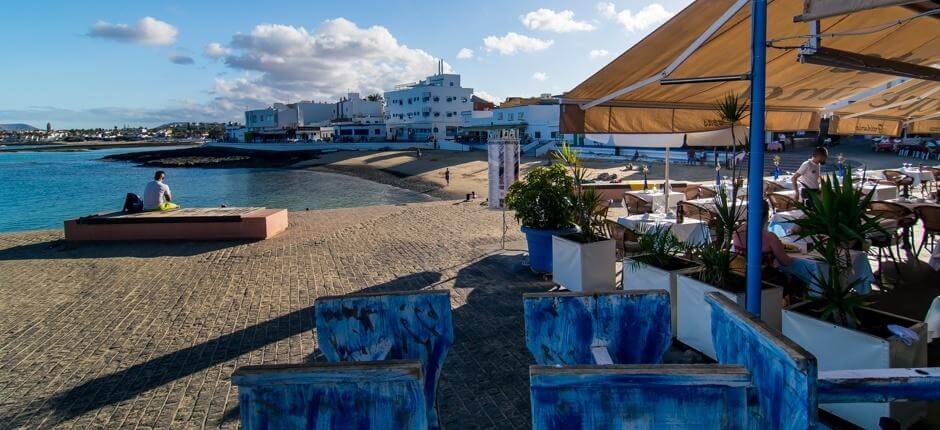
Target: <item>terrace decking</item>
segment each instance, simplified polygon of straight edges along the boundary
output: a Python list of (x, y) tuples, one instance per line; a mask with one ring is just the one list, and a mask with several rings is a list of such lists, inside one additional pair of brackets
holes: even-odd
[(186, 208), (168, 211), (145, 212), (130, 214), (119, 212), (115, 213), (94, 215), (65, 221), (64, 226), (66, 240), (73, 241), (191, 240), (262, 240), (270, 238), (285, 230), (288, 224), (288, 214), (286, 209), (270, 209), (258, 207), (234, 207), (232, 208)]

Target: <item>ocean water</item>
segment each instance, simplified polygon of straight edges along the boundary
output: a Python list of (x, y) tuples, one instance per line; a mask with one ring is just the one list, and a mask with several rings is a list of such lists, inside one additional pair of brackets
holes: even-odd
[[(131, 163), (99, 160), (106, 155), (154, 149), (129, 149), (125, 148), (74, 152), (18, 152), (0, 151), (0, 232), (61, 228), (63, 220), (96, 213), (121, 210), (126, 193), (131, 192), (142, 195), (145, 184), (152, 179), (155, 168), (138, 167)], [(349, 176), (304, 170), (268, 169), (231, 169), (163, 168), (167, 173), (166, 183), (170, 186), (175, 201), (185, 207), (254, 206), (286, 208), (290, 210), (321, 209), (430, 201), (431, 196)]]

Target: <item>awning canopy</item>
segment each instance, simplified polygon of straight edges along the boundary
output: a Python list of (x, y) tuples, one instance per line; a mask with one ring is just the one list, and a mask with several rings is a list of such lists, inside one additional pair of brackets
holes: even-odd
[[(926, 81), (913, 79), (901, 84), (834, 110), (829, 132), (833, 134), (881, 134), (898, 136), (905, 122), (925, 117), (940, 112), (940, 82)], [(930, 120), (912, 122), (907, 128), (913, 133), (930, 133), (930, 131), (913, 131), (914, 129), (929, 130)]]
[[(662, 85), (659, 80), (739, 75), (750, 71), (750, 8), (745, 0), (697, 0), (616, 59), (562, 97), (560, 131), (564, 133), (668, 133), (706, 131), (727, 127), (712, 110), (712, 103), (730, 92), (749, 97), (749, 81), (737, 81)], [(767, 36), (773, 47), (767, 51), (766, 130), (771, 131), (817, 130), (820, 112), (828, 105), (896, 79), (890, 75), (799, 63), (797, 50), (807, 39), (811, 24), (794, 22), (794, 18), (804, 12), (804, 0), (769, 0)], [(855, 32), (861, 34), (822, 38), (822, 47), (898, 60), (924, 66), (940, 63), (940, 24), (930, 15), (912, 19), (918, 12), (906, 6), (892, 6), (821, 19), (819, 29), (821, 34)], [(899, 21), (904, 23), (878, 31), (861, 32)], [(697, 40), (702, 43), (694, 50)]]

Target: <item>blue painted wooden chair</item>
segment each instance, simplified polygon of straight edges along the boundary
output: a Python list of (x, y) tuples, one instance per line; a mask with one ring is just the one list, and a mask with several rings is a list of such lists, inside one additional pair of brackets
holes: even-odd
[(751, 407), (750, 427), (756, 429), (803, 429), (820, 427), (817, 409), (819, 403), (885, 402), (899, 400), (940, 400), (940, 368), (892, 369), (863, 369), (847, 371), (818, 372), (816, 357), (761, 321), (721, 294), (711, 292), (705, 299), (711, 308), (712, 334), (718, 361), (723, 364), (744, 366), (750, 372), (757, 400)]
[(315, 308), (318, 345), (328, 361), (418, 360), (422, 362), (429, 428), (438, 428), (439, 424), (435, 403), (438, 380), (447, 354), (454, 342), (453, 326), (449, 291), (410, 291), (407, 292), (352, 295), (317, 298)]
[(354, 363), (326, 363), (295, 365), (250, 366), (237, 369), (231, 379), (238, 387), (242, 428), (248, 430), (367, 428), (381, 430), (427, 430), (427, 415), (421, 364), (417, 361), (385, 361)]
[(531, 401), (533, 430), (641, 429), (718, 429), (741, 430), (747, 429), (749, 373), (741, 366), (704, 365), (609, 365), (605, 366), (530, 366)]
[(538, 364), (547, 365), (610, 364), (659, 364), (672, 339), (670, 298), (667, 292), (659, 290), (645, 291), (619, 291), (599, 293), (548, 293), (526, 294), (523, 299), (526, 329), (526, 345)]

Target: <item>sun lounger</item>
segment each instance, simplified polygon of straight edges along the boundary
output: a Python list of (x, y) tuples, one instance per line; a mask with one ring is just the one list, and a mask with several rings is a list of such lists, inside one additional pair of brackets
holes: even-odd
[(187, 208), (169, 211), (147, 212), (128, 214), (120, 212), (94, 215), (65, 221), (64, 226), (66, 239), (70, 241), (124, 241), (147, 240), (261, 240), (270, 238), (285, 230), (288, 224), (288, 213), (286, 209), (269, 209), (257, 207), (233, 207), (231, 208)]

